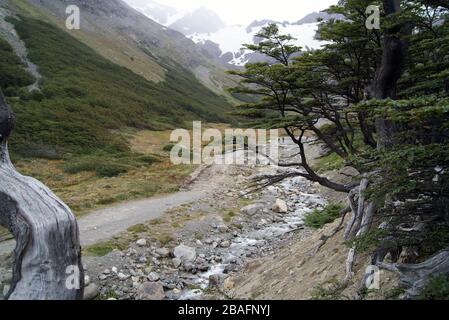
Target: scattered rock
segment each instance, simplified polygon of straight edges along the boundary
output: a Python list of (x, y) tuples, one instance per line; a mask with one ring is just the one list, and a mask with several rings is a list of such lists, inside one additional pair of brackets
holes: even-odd
[(146, 239), (139, 239), (136, 243), (137, 245), (141, 247), (145, 247), (147, 244), (147, 243)]
[(185, 245), (178, 245), (174, 250), (174, 257), (180, 259), (183, 263), (190, 262), (190, 263), (195, 261), (196, 257), (196, 249)]
[(150, 282), (156, 282), (160, 280), (160, 276), (159, 274), (155, 272), (151, 272), (148, 276), (149, 277), (147, 277)]
[(104, 274), (101, 274), (98, 276), (99, 280), (103, 281), (107, 279), (109, 276)]
[(126, 275), (120, 272), (117, 276), (118, 276), (119, 280), (124, 281), (130, 278), (130, 276), (128, 275)]
[(258, 213), (264, 210), (264, 204), (259, 203), (255, 203), (244, 207), (239, 211), (243, 214), (245, 214), (251, 216), (253, 216)]
[(223, 241), (220, 243), (220, 245), (223, 249), (224, 248), (229, 248), (231, 246), (231, 242), (227, 240)]
[(176, 268), (179, 268), (181, 266), (182, 262), (182, 260), (178, 258), (173, 258), (175, 259), (172, 259), (173, 266)]
[(165, 258), (169, 257), (170, 253), (170, 250), (166, 248), (160, 248), (156, 250), (155, 253), (160, 256), (160, 257)]
[(92, 283), (90, 284), (84, 288), (84, 295), (83, 299), (86, 300), (94, 300), (99, 294), (100, 293), (98, 288), (96, 284)]
[(86, 287), (90, 285), (91, 281), (90, 277), (87, 275), (85, 275), (84, 280), (84, 286)]
[(6, 296), (8, 293), (10, 289), (10, 285), (5, 285), (3, 288), (3, 296)]
[(189, 262), (185, 262), (184, 265), (184, 269), (185, 271), (195, 273), (195, 265), (193, 263)]
[(137, 300), (163, 300), (165, 297), (163, 286), (160, 282), (146, 282), (139, 286), (139, 287), (137, 291)]
[(234, 282), (231, 278), (232, 277), (227, 277), (229, 278), (226, 278), (223, 284), (223, 287), (225, 291), (227, 291), (231, 290), (235, 287), (235, 283)]
[(274, 205), (273, 204), (272, 210), (277, 213), (287, 213), (288, 211), (287, 204), (284, 200), (278, 199), (277, 199)]
[(214, 274), (209, 276), (209, 287), (214, 288), (218, 287), (219, 286), (221, 281), (221, 277), (217, 274)]

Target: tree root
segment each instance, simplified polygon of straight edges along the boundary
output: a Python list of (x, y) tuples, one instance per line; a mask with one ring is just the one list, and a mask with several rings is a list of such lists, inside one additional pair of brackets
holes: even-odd
[(395, 273), (399, 275), (400, 283), (408, 288), (403, 296), (404, 299), (414, 299), (419, 298), (421, 290), (422, 290), (430, 278), (436, 276), (443, 274), (449, 274), (449, 248), (446, 248), (422, 263), (416, 264), (398, 264), (400, 263), (391, 264), (380, 262), (376, 263), (378, 267)]

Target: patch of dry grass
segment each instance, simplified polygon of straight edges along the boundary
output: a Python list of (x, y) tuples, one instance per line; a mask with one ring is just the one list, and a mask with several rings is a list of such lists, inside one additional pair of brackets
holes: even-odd
[(22, 161), (16, 164), (19, 171), (23, 174), (35, 177), (51, 188), (62, 200), (68, 204), (78, 216), (90, 210), (117, 202), (141, 198), (151, 197), (155, 195), (171, 193), (178, 191), (183, 182), (190, 174), (194, 170), (194, 166), (174, 166), (167, 159), (162, 162), (154, 164), (147, 168), (141, 168), (135, 169), (115, 177), (107, 178), (100, 178), (93, 172), (83, 172), (75, 174), (68, 174), (63, 171), (61, 167), (62, 161), (35, 160), (29, 161)]
[(192, 165), (172, 165), (167, 154), (163, 153), (162, 148), (169, 140), (169, 131), (158, 132), (145, 130), (137, 132), (131, 131), (123, 134), (130, 142), (132, 151), (142, 154), (150, 155), (158, 153), (162, 156), (162, 161), (148, 167), (136, 168), (115, 177), (99, 177), (93, 172), (82, 172), (70, 174), (63, 171), (65, 161), (61, 160), (50, 160), (38, 159), (18, 161), (15, 165), (22, 174), (34, 177), (48, 186), (79, 216), (91, 210), (118, 202), (142, 198), (147, 198), (157, 195), (166, 194), (178, 191), (181, 185), (196, 167)]

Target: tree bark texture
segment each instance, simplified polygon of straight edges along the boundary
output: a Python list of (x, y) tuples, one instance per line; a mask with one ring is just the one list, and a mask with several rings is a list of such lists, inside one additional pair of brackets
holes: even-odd
[(14, 126), (14, 117), (0, 90), (0, 224), (12, 233), (16, 241), (16, 247), (13, 253), (13, 277), (9, 292), (6, 297), (11, 300), (65, 300), (82, 299), (84, 283), (84, 273), (81, 261), (81, 251), (78, 228), (76, 220), (70, 209), (51, 191), (44, 185), (33, 178), (24, 176), (17, 172), (10, 160), (8, 151), (7, 140)]

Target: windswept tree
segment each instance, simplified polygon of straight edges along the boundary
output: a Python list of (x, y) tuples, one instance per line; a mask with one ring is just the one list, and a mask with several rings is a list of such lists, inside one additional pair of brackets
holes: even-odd
[(70, 300), (83, 298), (84, 273), (81, 261), (81, 252), (77, 222), (70, 209), (43, 184), (32, 178), (23, 176), (16, 171), (10, 159), (7, 146), (8, 139), (14, 128), (14, 116), (0, 90), (0, 224), (12, 233), (16, 241), (16, 246), (13, 253), (13, 274), (11, 286), (6, 298), (13, 300)]
[[(448, 44), (449, 28), (447, 3), (436, 1), (417, 0), (413, 1), (389, 0), (375, 1), (357, 0), (343, 0), (327, 11), (343, 15), (344, 19), (321, 22), (318, 36), (327, 42), (321, 49), (304, 53), (292, 44), (293, 37), (279, 34), (279, 30), (274, 24), (262, 30), (258, 36), (262, 41), (258, 44), (246, 47), (274, 58), (276, 63), (248, 64), (245, 70), (231, 72), (242, 78), (242, 84), (233, 91), (259, 96), (260, 100), (240, 106), (239, 113), (250, 116), (253, 124), (284, 129), (298, 147), (301, 163), (283, 163), (282, 167), (293, 167), (300, 170), (288, 170), (277, 176), (270, 176), (259, 182), (264, 186), (298, 175), (340, 192), (348, 193), (348, 206), (341, 213), (352, 212), (344, 231), (345, 239), (351, 244), (348, 256), (346, 282), (352, 277), (352, 269), (358, 253), (367, 241), (372, 254), (372, 263), (399, 273), (403, 282), (408, 288), (406, 297), (416, 297), (431, 275), (449, 274), (449, 201), (448, 188), (449, 164), (448, 141), (449, 117)], [(305, 134), (312, 131), (325, 148), (340, 157), (348, 165), (355, 167), (360, 173), (351, 184), (342, 185), (317, 174), (308, 163), (305, 145)], [(381, 30), (368, 30), (365, 26), (367, 6), (378, 3), (382, 16)], [(385, 264), (384, 259), (388, 254), (394, 262), (400, 257), (411, 265)]]

